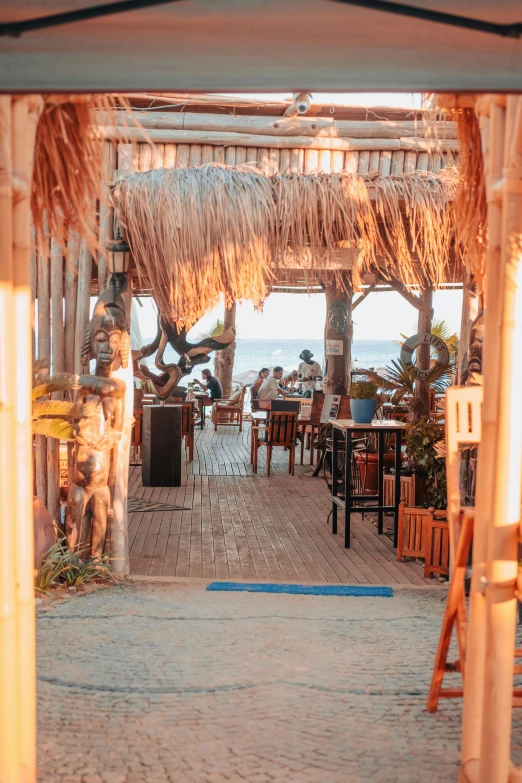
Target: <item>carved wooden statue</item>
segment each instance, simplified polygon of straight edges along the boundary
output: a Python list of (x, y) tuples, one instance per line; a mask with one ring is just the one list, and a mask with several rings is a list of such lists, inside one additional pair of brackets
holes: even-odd
[[(111, 376), (112, 371), (128, 364), (130, 349), (129, 328), (121, 296), (112, 287), (101, 295), (96, 304), (92, 319), (89, 323), (82, 348), (82, 364), (86, 364), (92, 359), (96, 360), (95, 374), (80, 376), (79, 401), (89, 404), (92, 414), (78, 422), (72, 480), (69, 487), (66, 517), (66, 534), (68, 545), (72, 550), (78, 550), (82, 558), (89, 556), (99, 559), (104, 551), (108, 518), (111, 506), (111, 491), (114, 485), (115, 448), (121, 437), (123, 423), (125, 382)], [(92, 515), (91, 531), (82, 530), (82, 518), (90, 504)]]
[[(212, 351), (221, 350), (229, 346), (235, 340), (235, 331), (232, 327), (217, 337), (207, 337), (196, 343), (190, 343), (187, 339), (186, 329), (182, 328), (178, 329), (176, 325), (170, 323), (160, 315), (158, 319), (158, 327), (157, 336), (151, 344), (143, 347), (135, 364), (134, 373), (139, 377), (151, 380), (158, 398), (165, 400), (170, 396), (182, 377), (189, 374), (195, 365), (208, 362)], [(181, 356), (177, 364), (165, 364), (162, 357), (168, 344)], [(145, 363), (139, 363), (141, 359), (151, 356), (156, 351), (155, 365), (161, 372), (161, 376), (151, 371)]]

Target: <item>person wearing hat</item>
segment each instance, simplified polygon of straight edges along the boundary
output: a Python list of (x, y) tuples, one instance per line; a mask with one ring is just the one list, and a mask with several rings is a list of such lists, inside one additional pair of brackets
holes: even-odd
[(307, 349), (304, 349), (301, 353), (299, 357), (301, 361), (298, 368), (298, 376), (302, 384), (303, 397), (312, 397), (313, 391), (315, 388), (317, 380), (322, 379), (322, 371), (320, 366), (317, 362), (313, 360), (313, 353)]

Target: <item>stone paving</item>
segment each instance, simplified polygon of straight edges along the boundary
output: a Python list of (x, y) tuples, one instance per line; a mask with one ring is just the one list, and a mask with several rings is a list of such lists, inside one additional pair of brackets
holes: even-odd
[[(425, 703), (446, 591), (431, 589), (397, 589), (393, 598), (353, 598), (205, 592), (205, 584), (187, 581), (172, 583), (136, 583), (75, 597), (38, 613), (39, 783), (305, 783), (405, 783), (457, 781), (461, 702), (445, 700), (436, 715), (426, 713)], [(522, 721), (515, 719), (515, 760), (519, 762)]]

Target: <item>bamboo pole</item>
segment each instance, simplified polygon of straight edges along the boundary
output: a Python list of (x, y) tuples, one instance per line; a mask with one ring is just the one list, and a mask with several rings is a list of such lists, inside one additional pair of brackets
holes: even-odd
[(306, 149), (304, 156), (304, 174), (312, 174), (317, 173), (318, 167), (318, 149)]
[(152, 157), (152, 148), (150, 144), (146, 143), (141, 143), (139, 146), (139, 171), (148, 171), (151, 169)]
[(236, 161), (236, 149), (234, 146), (230, 146), (225, 149), (225, 161), (226, 165), (234, 166)]
[(395, 175), (403, 173), (404, 169), (404, 165), (405, 153), (402, 151), (396, 151), (392, 153), (391, 170), (391, 174)]
[(379, 159), (379, 173), (384, 176), (388, 176), (391, 171), (391, 167), (392, 155), (391, 151), (381, 151)]
[(239, 146), (235, 148), (236, 152), (236, 164), (237, 166), (245, 164), (246, 160), (246, 148), (242, 146)]
[(163, 167), (163, 162), (164, 156), (165, 144), (156, 144), (151, 151), (151, 169), (157, 169)]
[(189, 164), (191, 166), (200, 166), (202, 159), (202, 146), (198, 144), (190, 145)]
[[(412, 150), (432, 152), (440, 152), (441, 142), (427, 139), (403, 137), (397, 138), (352, 138), (313, 136), (270, 136), (257, 134), (211, 131), (182, 130), (165, 128), (148, 129), (146, 133), (152, 143), (159, 144), (176, 143), (180, 145), (205, 144), (264, 147), (279, 148), (292, 148), (335, 150), (396, 150)], [(144, 141), (145, 137), (143, 129), (130, 127), (123, 129), (112, 126), (98, 126), (103, 139), (119, 141), (124, 138), (133, 141)], [(460, 146), (456, 140), (444, 141), (444, 149), (457, 152)]]
[(247, 148), (246, 153), (246, 163), (248, 164), (257, 166), (257, 156), (258, 150), (255, 148)]
[(377, 173), (379, 171), (380, 151), (373, 151), (370, 153), (369, 164), (369, 172), (373, 173)]
[[(417, 122), (409, 120), (399, 121), (382, 120), (368, 121), (335, 120), (330, 117), (303, 116), (287, 117), (220, 114), (214, 114), (203, 112), (171, 112), (151, 111), (139, 113), (139, 121), (142, 128), (153, 129), (233, 132), (274, 136), (308, 136), (360, 138), (388, 138), (393, 139), (423, 136), (424, 127)], [(133, 114), (120, 112), (117, 118), (118, 125), (124, 128), (133, 127), (134, 121)], [(444, 139), (457, 139), (456, 123), (444, 123)], [(105, 112), (97, 112), (95, 120), (100, 125), (113, 125), (112, 118)]]
[[(300, 154), (302, 151), (298, 149), (290, 149), (290, 169), (291, 173), (297, 174), (302, 172), (303, 164), (300, 159)], [(303, 155), (303, 162), (304, 160), (304, 153)]]
[(164, 168), (174, 168), (176, 161), (176, 144), (165, 144), (164, 161)]
[(413, 173), (416, 169), (417, 156), (415, 152), (409, 151), (405, 152), (404, 167), (404, 173)]
[(501, 372), (498, 378), (498, 416), (494, 449), (493, 507), (488, 530), (486, 603), (486, 646), (482, 732), (479, 783), (507, 783), (510, 771), (510, 755), (513, 694), (513, 652), (515, 645), (516, 617), (516, 584), (518, 569), (518, 534), (521, 512), (522, 468), (522, 417), (520, 413), (520, 389), (522, 385), (522, 367), (518, 359), (522, 335), (522, 102), (519, 96), (509, 96), (507, 103), (508, 118), (511, 110), (515, 116), (511, 141), (509, 137), (510, 124), (508, 119), (504, 169), (501, 262), (504, 269), (500, 298), (504, 301), (501, 314), (499, 350)]
[(78, 278), (75, 337), (75, 351), (74, 370), (77, 374), (81, 374), (83, 370), (81, 359), (81, 350), (89, 319), (91, 286), (92, 262), (91, 254), (84, 240), (82, 240), (80, 248)]
[(33, 491), (33, 447), (31, 401), (32, 371), (31, 346), (30, 237), (31, 214), (29, 201), (31, 188), (37, 121), (43, 106), (43, 99), (33, 96), (14, 99), (12, 113), (12, 156), (13, 168), (26, 185), (23, 197), (13, 204), (13, 278), (14, 288), (16, 364), (14, 368), (16, 389), (15, 406), (16, 472), (16, 561), (18, 604), (18, 621), (20, 644), (19, 656), (21, 677), (19, 683), (19, 731), (22, 774), (25, 780), (34, 781), (36, 774), (36, 702), (34, 568)]
[(331, 154), (332, 160), (331, 165), (331, 169), (333, 173), (340, 173), (343, 171), (344, 163), (344, 155), (343, 151), (333, 151)]
[[(133, 424), (134, 394), (133, 373), (132, 362), (129, 357), (128, 368), (121, 367), (113, 373), (114, 377), (124, 381), (126, 385), (124, 401), (124, 413), (122, 431), (122, 435), (117, 447), (116, 464), (116, 476), (112, 502), (114, 515), (110, 523), (110, 545), (111, 549), (110, 562), (112, 572), (122, 577), (129, 573), (128, 516), (127, 511), (129, 466), (132, 428)], [(130, 334), (131, 309), (132, 303), (132, 279), (128, 274), (127, 288), (123, 295)]]
[(356, 174), (358, 170), (359, 158), (359, 153), (354, 151), (347, 151), (345, 155), (344, 169), (346, 173), (352, 174)]
[[(63, 249), (51, 238), (51, 254), (50, 259), (51, 281), (51, 338), (52, 375), (56, 375), (63, 372), (65, 368), (65, 354), (63, 308), (64, 276)], [(61, 529), (60, 478), (60, 441), (54, 438), (47, 438), (47, 507), (55, 525)], [(63, 399), (63, 393), (57, 392), (52, 395), (53, 399)]]
[[(50, 360), (51, 356), (50, 343), (50, 277), (49, 260), (50, 252), (48, 238), (45, 247), (37, 247), (37, 253), (38, 281), (37, 285), (38, 295), (38, 358)], [(42, 435), (35, 435), (36, 476), (36, 494), (47, 506), (47, 438)]]
[[(65, 289), (65, 321), (64, 340), (65, 344), (64, 363), (64, 368), (66, 372), (74, 373), (75, 336), (75, 331), (77, 300), (78, 278), (80, 247), (80, 238), (77, 232), (69, 230), (67, 245), (67, 252), (64, 277)], [(105, 242), (107, 239), (107, 235), (105, 235)]]
[(366, 150), (359, 152), (359, 157), (357, 173), (361, 174), (366, 174), (369, 172), (370, 152)]
[[(177, 143), (176, 162), (177, 167), (189, 167), (190, 147), (188, 143)], [(177, 139), (172, 139), (175, 141)]]
[(36, 356), (36, 336), (35, 332), (36, 318), (37, 281), (37, 265), (36, 242), (35, 234), (33, 226), (31, 222), (31, 259), (30, 264), (31, 286), (31, 317), (32, 339), (32, 353), (33, 361)]
[(492, 107), (490, 121), (489, 167), (486, 179), (488, 199), (488, 244), (486, 256), (487, 302), (485, 312), (485, 338), (483, 351), (484, 389), (482, 412), (482, 434), (477, 469), (475, 522), (474, 527), (472, 576), (470, 598), (470, 608), (466, 647), (466, 675), (464, 683), (463, 721), (461, 758), (463, 771), (475, 759), (480, 759), (481, 744), (486, 632), (486, 602), (483, 586), (486, 575), (487, 543), (487, 527), (493, 512), (494, 470), (495, 461), (494, 448), (498, 415), (498, 387), (501, 367), (498, 346), (500, 317), (502, 310), (500, 279), (502, 270), (500, 252), (502, 207), (491, 199), (492, 185), (502, 176), (505, 129), (505, 111), (499, 107)]
[(332, 152), (328, 150), (321, 150), (318, 154), (318, 173), (331, 173), (332, 161)]
[[(102, 253), (98, 253), (98, 274), (99, 290), (103, 291), (107, 286), (108, 274), (107, 263), (104, 250), (107, 242), (109, 226), (112, 220), (112, 210), (109, 197), (110, 187), (114, 177), (114, 171), (116, 167), (116, 145), (111, 142), (105, 142), (103, 154), (103, 169), (100, 198), (99, 217), (99, 237), (100, 245), (103, 249)], [(69, 256), (67, 262), (69, 265)]]
[(276, 149), (269, 149), (268, 156), (268, 170), (271, 176), (279, 173), (280, 168), (280, 151)]
[(0, 363), (0, 780), (4, 783), (22, 783), (19, 728), (19, 665), (18, 596), (16, 588), (16, 530), (18, 515), (15, 479), (16, 460), (14, 418), (15, 390), (13, 370), (16, 358), (16, 340), (13, 327), (15, 315), (13, 296), (12, 180), (11, 133), (11, 96), (0, 96), (0, 355), (2, 359)]
[(269, 174), (268, 167), (268, 148), (259, 148), (257, 152), (257, 167), (263, 174), (267, 175)]
[(416, 171), (427, 171), (428, 169), (429, 153), (425, 152), (420, 152), (417, 158)]

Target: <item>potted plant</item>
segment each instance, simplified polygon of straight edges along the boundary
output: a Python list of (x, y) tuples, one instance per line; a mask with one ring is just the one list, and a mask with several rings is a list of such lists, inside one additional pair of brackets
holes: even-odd
[(357, 424), (362, 424), (371, 423), (375, 415), (378, 397), (378, 385), (371, 379), (366, 380), (356, 381), (351, 384), (349, 392), (350, 400), (350, 407), (353, 420)]

